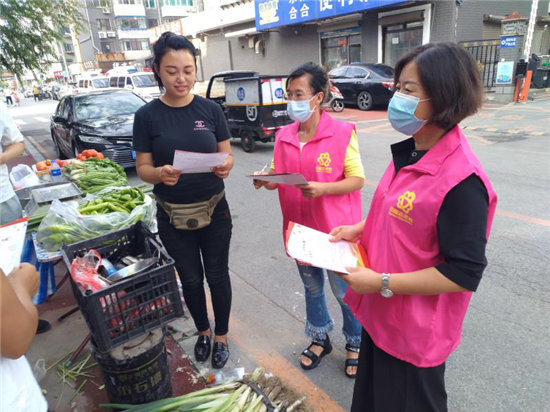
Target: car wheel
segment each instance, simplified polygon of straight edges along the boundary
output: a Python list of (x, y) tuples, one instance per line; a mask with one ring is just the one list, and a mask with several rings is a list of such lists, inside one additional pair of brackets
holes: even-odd
[(372, 96), (369, 92), (365, 91), (361, 91), (363, 92), (360, 92), (357, 98), (357, 104), (360, 110), (366, 111), (370, 110), (373, 106), (373, 101)]
[(256, 143), (254, 137), (251, 132), (245, 131), (244, 130), (241, 134), (241, 144), (243, 148), (244, 151), (248, 153), (254, 152), (254, 151), (256, 147)]
[(336, 99), (332, 101), (331, 107), (333, 111), (338, 113), (343, 111), (344, 109), (344, 104), (343, 100), (339, 99)]
[(60, 146), (58, 141), (53, 133), (52, 134), (52, 138), (55, 148), (57, 156), (60, 160), (64, 160), (68, 158), (63, 152)]

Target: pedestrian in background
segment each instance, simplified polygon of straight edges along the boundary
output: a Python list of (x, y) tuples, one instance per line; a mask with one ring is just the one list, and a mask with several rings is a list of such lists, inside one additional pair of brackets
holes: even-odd
[(48, 410), (47, 402), (34, 376), (29, 363), (25, 355), (29, 348), (37, 331), (38, 314), (32, 300), (39, 287), (39, 275), (34, 266), (24, 262), (7, 276), (0, 270), (0, 394), (0, 410), (12, 412), (44, 412)]
[(24, 138), (8, 112), (6, 106), (0, 102), (0, 138), (1, 142), (0, 147), (0, 225), (12, 222), (22, 217), (22, 209), (21, 204), (10, 183), (7, 162), (18, 157), (24, 152), (25, 148)]
[(11, 88), (7, 87), (4, 91), (6, 101), (6, 105), (9, 106), (13, 106), (12, 92)]
[(33, 91), (34, 101), (40, 100), (39, 97), (39, 90), (37, 86), (35, 86), (37, 85), (33, 86)]
[[(223, 179), (227, 178), (233, 166), (233, 157), (229, 140), (230, 133), (220, 105), (192, 93), (196, 78), (196, 62), (197, 52), (193, 44), (184, 37), (167, 31), (156, 42), (154, 48), (154, 74), (164, 95), (151, 101), (136, 112), (133, 131), (133, 146), (137, 156), (136, 162), (138, 175), (142, 180), (155, 185), (154, 191), (159, 207), (157, 213), (159, 236), (168, 252), (174, 258), (176, 268), (181, 280), (184, 297), (199, 334), (195, 347), (195, 356), (198, 362), (206, 361), (212, 351), (212, 367), (221, 369), (230, 357), (227, 340), (232, 294), (228, 265), (229, 249), (232, 230), (232, 219), (225, 195)], [(175, 150), (206, 153), (224, 152), (229, 155), (223, 164), (212, 169), (212, 173), (182, 174), (172, 166)], [(214, 344), (211, 348), (211, 329), (208, 317), (204, 284), (205, 276), (211, 292), (215, 319)]]
[(18, 106), (19, 108), (20, 104), (20, 99), (18, 95), (18, 92), (16, 91), (14, 91), (13, 96), (14, 101), (14, 105)]
[[(306, 63), (293, 71), (286, 81), (288, 112), (294, 123), (286, 126), (277, 133), (271, 173), (301, 173), (309, 181), (307, 185), (292, 186), (254, 181), (256, 189), (264, 187), (270, 190), (278, 189), (283, 218), (283, 236), (290, 221), (327, 233), (336, 225), (355, 224), (361, 220), (361, 198), (360, 191), (363, 186), (365, 177), (355, 128), (352, 124), (332, 119), (321, 107), (329, 89), (329, 82), (327, 72), (315, 63)], [(313, 342), (301, 353), (300, 364), (303, 369), (308, 370), (316, 368), (324, 357), (332, 351), (329, 333), (334, 329), (334, 322), (329, 314), (324, 289), (326, 270), (297, 261), (299, 273), (305, 289), (306, 312), (307, 316), (305, 333)], [(347, 357), (344, 370), (348, 377), (355, 378), (361, 333), (361, 326), (343, 300), (348, 285), (332, 271), (326, 271), (332, 291), (341, 307), (343, 318), (343, 332), (346, 342)]]
[(388, 107), (388, 119), (395, 129), (411, 138), (391, 146), (392, 160), (381, 179), (373, 197), (367, 220), (353, 226), (338, 227), (331, 232), (334, 240), (360, 241), (367, 253), (371, 268), (349, 268), (351, 274), (341, 276), (350, 286), (346, 300), (363, 326), (360, 359), (351, 412), (384, 412), (407, 411), (416, 412), (447, 411), (447, 396), (444, 377), (446, 360), (459, 344), (462, 325), (472, 294), (477, 288), (487, 263), (485, 249), (496, 207), (497, 198), (490, 181), (460, 128), (459, 123), (467, 117), (476, 113), (482, 104), (482, 86), (475, 60), (469, 52), (455, 43), (424, 44), (404, 56), (395, 65), (396, 92)]

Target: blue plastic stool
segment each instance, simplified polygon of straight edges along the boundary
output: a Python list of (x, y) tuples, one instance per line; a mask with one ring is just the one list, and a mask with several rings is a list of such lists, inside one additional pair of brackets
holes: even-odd
[(33, 302), (37, 305), (44, 303), (48, 295), (54, 294), (57, 290), (55, 282), (55, 277), (54, 262), (41, 262), (37, 259), (33, 242), (29, 237), (26, 241), (21, 261), (27, 263), (34, 264), (40, 275), (40, 283), (38, 292), (33, 298)]

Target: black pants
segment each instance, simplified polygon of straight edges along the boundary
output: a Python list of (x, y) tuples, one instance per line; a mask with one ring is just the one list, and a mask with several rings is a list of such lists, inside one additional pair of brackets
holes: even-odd
[(6, 96), (6, 105), (13, 105), (13, 101), (11, 96)]
[(420, 368), (391, 356), (377, 347), (363, 328), (358, 370), (354, 390), (351, 412), (447, 412), (447, 396), (444, 383), (445, 363), (436, 367), (428, 368)]
[(204, 277), (206, 277), (211, 293), (215, 319), (215, 335), (224, 335), (228, 333), (228, 327), (231, 305), (232, 293), (228, 267), (229, 248), (232, 230), (232, 220), (227, 202), (224, 196), (215, 208), (210, 225), (198, 230), (178, 230), (172, 225), (166, 212), (159, 205), (157, 215), (159, 236), (166, 250), (175, 261), (175, 265), (181, 280), (184, 297), (189, 310), (199, 332), (204, 332), (210, 328), (208, 317), (204, 284)]

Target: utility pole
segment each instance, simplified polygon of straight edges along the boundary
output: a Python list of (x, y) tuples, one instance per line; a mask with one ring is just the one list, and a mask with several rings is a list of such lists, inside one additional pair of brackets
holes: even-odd
[(525, 54), (527, 61), (530, 57), (534, 30), (535, 26), (539, 0), (532, 0), (532, 5), (527, 34), (526, 41), (525, 50)]

